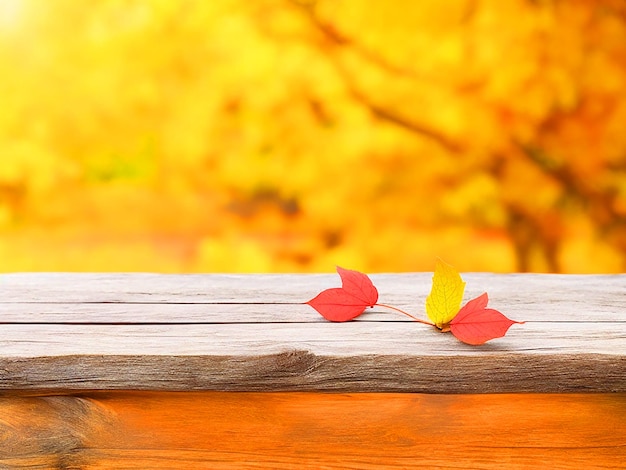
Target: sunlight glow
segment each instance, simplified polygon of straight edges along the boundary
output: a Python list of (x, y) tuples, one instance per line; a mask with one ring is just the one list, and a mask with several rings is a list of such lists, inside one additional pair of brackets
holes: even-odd
[(0, 29), (5, 29), (3, 30), (14, 28), (18, 23), (22, 15), (24, 4), (24, 0), (0, 0)]

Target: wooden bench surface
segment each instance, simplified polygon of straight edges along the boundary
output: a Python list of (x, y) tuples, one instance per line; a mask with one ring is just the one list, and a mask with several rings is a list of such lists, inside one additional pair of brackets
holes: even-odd
[[(463, 274), (467, 284), (466, 299), (488, 291), (491, 305), (515, 320), (527, 322), (511, 327), (507, 336), (478, 347), (465, 345), (455, 338), (393, 312), (372, 309), (351, 323), (330, 323), (304, 303), (323, 289), (341, 284), (337, 275), (168, 275), (146, 274), (50, 274), (5, 274), (0, 277), (0, 389), (7, 390), (91, 390), (133, 389), (137, 390), (306, 391), (469, 393), (515, 392), (626, 392), (626, 275)], [(371, 275), (383, 302), (403, 308), (424, 318), (424, 300), (430, 289), (431, 273)]]
[[(506, 336), (478, 347), (464, 345), (452, 336), (377, 307), (349, 323), (329, 323), (304, 303), (323, 289), (340, 285), (337, 275), (160, 275), (138, 274), (9, 274), (0, 276), (0, 469), (320, 469), (436, 468), (441, 469), (626, 469), (626, 275), (588, 276), (463, 274), (467, 284), (466, 299), (488, 291), (491, 305), (524, 325), (514, 325)], [(370, 276), (380, 291), (380, 300), (423, 318), (425, 298), (430, 289), (431, 273)]]

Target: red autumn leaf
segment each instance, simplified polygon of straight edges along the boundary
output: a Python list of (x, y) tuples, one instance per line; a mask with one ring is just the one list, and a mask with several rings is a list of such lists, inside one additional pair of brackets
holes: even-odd
[(374, 306), (378, 299), (378, 292), (368, 276), (357, 271), (345, 269), (337, 266), (337, 270), (342, 280), (342, 287), (327, 289), (323, 291), (314, 298), (306, 303), (311, 306), (316, 310), (325, 318), (330, 321), (341, 322), (352, 320), (364, 312), (365, 308)]
[(470, 301), (460, 309), (458, 313), (450, 322), (450, 329), (453, 335), (463, 342), (472, 345), (480, 345), (492, 339), (504, 336), (512, 324), (523, 323), (510, 320), (497, 310), (486, 308), (488, 301), (488, 296), (486, 292), (480, 296)]

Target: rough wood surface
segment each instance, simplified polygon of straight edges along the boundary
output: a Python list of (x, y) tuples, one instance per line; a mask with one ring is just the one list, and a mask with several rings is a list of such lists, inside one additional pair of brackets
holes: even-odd
[(626, 394), (439, 395), (413, 394), (227, 393), (101, 392), (73, 396), (0, 398), (0, 468), (7, 469), (224, 469), (228, 468), (319, 469), (435, 468), (440, 469), (535, 469), (587, 470), (626, 468)]
[[(338, 324), (326, 322), (311, 307), (301, 304), (326, 288), (340, 285), (337, 275), (167, 275), (145, 274), (0, 274), (0, 390), (44, 389), (49, 390), (131, 389), (152, 390), (289, 390), (382, 391), (454, 393), (491, 392), (626, 392), (626, 275), (499, 275), (479, 273), (462, 274), (468, 285), (466, 299), (488, 290), (491, 305), (525, 325), (514, 325), (507, 336), (480, 347), (469, 346), (403, 316), (376, 308), (351, 323)], [(383, 303), (396, 305), (424, 318), (423, 303), (430, 289), (432, 273), (371, 275)]]

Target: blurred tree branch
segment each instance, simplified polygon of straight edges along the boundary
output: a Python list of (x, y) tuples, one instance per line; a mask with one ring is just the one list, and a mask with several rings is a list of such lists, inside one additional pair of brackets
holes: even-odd
[(286, 0), (293, 6), (306, 18), (311, 26), (321, 34), (321, 40), (318, 44), (324, 53), (329, 53), (333, 64), (345, 83), (347, 89), (354, 99), (367, 109), (378, 119), (392, 123), (429, 140), (442, 147), (449, 152), (458, 153), (462, 151), (464, 147), (461, 143), (454, 140), (438, 129), (423, 122), (417, 122), (403, 115), (398, 110), (392, 109), (376, 102), (374, 98), (362, 91), (351, 77), (351, 73), (347, 70), (336, 53), (338, 49), (348, 48), (355, 52), (367, 62), (376, 66), (383, 70), (391, 76), (403, 76), (417, 81), (421, 78), (405, 68), (397, 67), (340, 32), (332, 25), (321, 20), (314, 10), (315, 3), (303, 2), (295, 0)]

